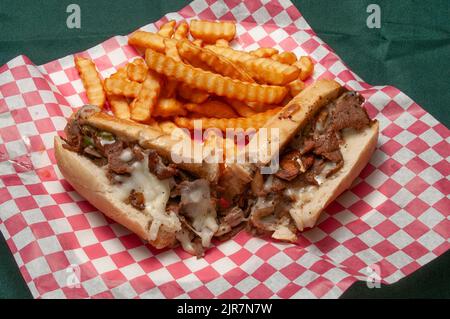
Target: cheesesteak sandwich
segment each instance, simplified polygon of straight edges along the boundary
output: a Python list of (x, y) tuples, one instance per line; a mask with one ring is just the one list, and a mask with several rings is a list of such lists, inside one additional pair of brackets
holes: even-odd
[[(270, 235), (277, 240), (296, 241), (295, 232), (314, 225), (323, 209), (350, 185), (367, 163), (376, 145), (378, 133), (378, 122), (370, 120), (363, 106), (363, 99), (358, 93), (346, 90), (334, 81), (321, 80), (315, 83), (300, 93), (265, 125), (280, 128), (280, 146), (277, 151), (256, 163), (226, 164), (173, 160), (174, 147), (183, 137), (169, 136), (147, 125), (115, 118), (102, 112), (96, 106), (84, 106), (70, 118), (65, 129), (65, 138), (55, 137), (55, 154), (60, 171), (75, 190), (106, 215), (126, 227), (157, 248), (173, 247), (179, 244), (189, 253), (199, 256), (209, 247), (213, 237), (225, 240), (246, 226), (257, 235)], [(269, 174), (261, 174), (261, 168), (266, 167), (273, 157), (280, 155), (279, 169)]]
[(250, 191), (254, 199), (248, 222), (256, 234), (271, 234), (274, 239), (286, 241), (297, 241), (296, 232), (314, 226), (323, 210), (344, 191), (349, 188), (368, 162), (377, 144), (379, 125), (376, 120), (371, 120), (363, 106), (364, 98), (357, 92), (347, 90), (334, 81), (320, 80), (304, 90), (275, 117), (267, 123), (267, 127), (273, 126), (281, 128), (280, 137), (279, 168), (275, 173), (263, 175), (259, 173), (259, 168), (267, 163), (270, 156), (253, 167), (248, 166), (241, 170), (252, 176)]

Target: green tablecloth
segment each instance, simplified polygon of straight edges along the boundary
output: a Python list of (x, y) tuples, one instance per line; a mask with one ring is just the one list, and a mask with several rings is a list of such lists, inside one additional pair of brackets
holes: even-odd
[[(381, 29), (369, 29), (366, 25), (366, 8), (373, 0), (300, 0), (293, 1), (319, 36), (332, 47), (351, 69), (369, 83), (375, 85), (393, 85), (403, 91), (449, 128), (450, 113), (447, 109), (450, 98), (450, 2), (446, 0), (435, 0), (430, 3), (417, 0), (394, 1), (380, 0), (376, 2), (381, 8)], [(66, 24), (66, 9), (72, 0), (33, 1), (3, 0), (0, 9), (0, 66), (19, 54), (25, 54), (36, 64), (41, 64), (69, 54), (89, 48), (117, 34), (127, 34), (141, 26), (158, 19), (167, 12), (179, 11), (188, 1), (175, 0), (154, 1), (136, 0), (132, 1), (80, 0), (76, 2), (81, 8), (81, 29), (67, 29)], [(355, 283), (342, 297), (368, 298), (377, 297), (450, 297), (450, 252), (442, 256), (398, 283), (378, 289), (368, 289), (363, 282)], [(0, 237), (0, 298), (27, 298), (31, 296), (4, 241)]]

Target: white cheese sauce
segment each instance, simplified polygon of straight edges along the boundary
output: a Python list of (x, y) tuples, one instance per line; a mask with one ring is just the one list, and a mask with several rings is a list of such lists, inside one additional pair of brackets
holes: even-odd
[[(133, 189), (138, 192), (142, 192), (145, 200), (145, 207), (144, 212), (153, 218), (150, 229), (150, 240), (156, 240), (160, 225), (164, 225), (173, 230), (178, 231), (181, 227), (180, 221), (174, 212), (166, 213), (166, 205), (170, 195), (170, 179), (160, 180), (148, 170), (148, 155), (145, 153), (143, 161), (136, 161), (131, 165), (132, 169), (130, 176), (124, 177), (120, 176), (120, 184), (114, 186), (120, 194), (120, 199), (124, 201), (128, 198), (130, 193)], [(127, 159), (129, 155), (125, 152), (121, 154), (121, 158)]]
[(133, 159), (133, 155), (132, 151), (128, 148), (127, 148), (123, 150), (119, 157), (120, 160), (124, 162), (128, 162), (132, 160)]

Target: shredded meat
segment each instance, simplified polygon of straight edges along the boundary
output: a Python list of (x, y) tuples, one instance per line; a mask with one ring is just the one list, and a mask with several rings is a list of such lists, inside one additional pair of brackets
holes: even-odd
[(301, 161), (302, 167), (301, 172), (303, 173), (307, 171), (314, 163), (315, 160), (313, 155), (305, 155), (301, 157)]
[(317, 181), (316, 181), (315, 177), (320, 174), (324, 167), (325, 162), (324, 161), (323, 159), (316, 159), (314, 162), (314, 163), (310, 169), (305, 173), (304, 177), (306, 181), (310, 184), (317, 185)]
[(255, 174), (251, 182), (251, 187), (252, 193), (256, 196), (263, 196), (265, 193), (263, 187), (264, 189), (264, 182), (262, 174), (261, 174), (259, 169), (257, 170), (256, 170)]
[(197, 237), (195, 238), (194, 238), (193, 242), (192, 242), (195, 254), (197, 258), (200, 258), (204, 256), (205, 254), (205, 249), (202, 245), (202, 243), (201, 238)]
[[(218, 240), (221, 241), (226, 241), (232, 238), (244, 228), (246, 227), (246, 223), (242, 223), (228, 231), (223, 233), (219, 235), (215, 235)], [(220, 227), (218, 231), (219, 233), (220, 229)]]
[(297, 177), (300, 172), (300, 160), (301, 154), (299, 150), (293, 150), (286, 153), (285, 153), (280, 162), (281, 169), (276, 173), (276, 176), (284, 180), (290, 181)]
[(135, 159), (135, 160), (140, 161), (142, 161), (144, 159), (144, 155), (142, 151), (142, 148), (137, 145), (134, 145), (132, 148), (132, 152)]
[(364, 98), (358, 93), (354, 91), (350, 91), (343, 94), (334, 102), (335, 106), (331, 120), (332, 124), (331, 125), (334, 131), (339, 131), (345, 128), (352, 128), (360, 130), (366, 127), (370, 124), (370, 120), (368, 116), (367, 111), (360, 105), (364, 102)]
[(246, 219), (244, 213), (244, 211), (240, 208), (236, 206), (232, 208), (223, 213), (226, 215), (220, 219), (220, 223), (218, 229), (215, 234), (214, 236), (216, 237), (220, 237), (230, 232), (237, 226), (244, 222)]
[(164, 164), (162, 159), (155, 150), (150, 150), (148, 156), (148, 165), (149, 171), (157, 176), (157, 178), (161, 180), (166, 179), (172, 177), (177, 174), (177, 169), (175, 164), (171, 164), (167, 165)]
[(302, 149), (300, 151), (302, 155), (307, 153), (313, 150), (315, 146), (315, 143), (313, 139), (309, 138), (304, 140)]
[[(281, 168), (275, 175), (279, 178), (286, 181), (290, 181), (294, 179), (301, 173), (305, 172), (313, 165), (314, 161), (314, 156), (310, 155), (304, 155), (298, 150), (294, 150), (285, 154), (281, 160), (280, 163)], [(283, 190), (286, 186), (284, 184)]]
[(275, 175), (279, 178), (288, 182), (292, 181), (299, 178), (309, 184), (318, 185), (315, 177), (321, 173), (326, 162), (331, 162), (336, 164), (331, 170), (327, 172), (326, 177), (331, 176), (342, 168), (344, 164), (340, 147), (342, 143), (341, 131), (346, 128), (351, 128), (359, 130), (369, 125), (370, 121), (366, 111), (361, 105), (364, 100), (361, 95), (352, 91), (344, 93), (336, 100), (323, 108), (307, 126), (302, 131), (290, 145), (295, 149), (289, 151), (283, 155), (280, 161), (280, 169)]
[(144, 210), (145, 208), (145, 201), (144, 196), (142, 192), (138, 192), (133, 189), (133, 191), (132, 189), (128, 198), (128, 202), (135, 208), (139, 210)]
[(313, 152), (317, 155), (319, 155), (331, 161), (336, 163), (342, 160), (342, 156), (340, 152), (340, 146), (339, 139), (337, 135), (338, 133), (332, 130), (327, 130), (326, 133), (320, 135), (314, 136), (315, 147)]
[(109, 144), (104, 145), (103, 148), (106, 156), (108, 160), (108, 168), (112, 171), (117, 174), (123, 174), (130, 173), (132, 169), (129, 163), (124, 162), (119, 158), (124, 148), (124, 145), (122, 141), (116, 141), (115, 143)]
[(70, 120), (66, 126), (64, 130), (66, 137), (65, 141), (66, 143), (67, 144), (63, 144), (63, 147), (71, 151), (78, 152), (78, 153), (82, 151), (82, 136), (80, 128), (76, 120)]
[(282, 191), (287, 187), (287, 183), (281, 179), (275, 176), (269, 176), (266, 181), (265, 186), (264, 184), (264, 189), (266, 193), (266, 194), (273, 193), (278, 193)]
[(231, 226), (232, 227), (234, 227), (238, 225), (245, 220), (244, 212), (243, 212), (241, 208), (237, 207), (234, 207), (229, 210), (229, 212), (224, 216), (223, 221), (223, 222)]
[(265, 233), (266, 232), (274, 231), (274, 222), (268, 222), (262, 221), (262, 219), (271, 215), (274, 213), (276, 201), (279, 200), (278, 196), (269, 195), (267, 198), (259, 197), (255, 205), (254, 205), (250, 214), (249, 220), (250, 224), (261, 232)]

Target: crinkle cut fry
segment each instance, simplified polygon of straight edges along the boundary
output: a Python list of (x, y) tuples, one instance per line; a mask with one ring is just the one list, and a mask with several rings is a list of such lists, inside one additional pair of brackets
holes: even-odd
[(175, 118), (175, 122), (179, 127), (183, 127), (191, 130), (195, 128), (194, 127), (195, 121), (202, 121), (202, 129), (213, 128), (217, 128), (226, 133), (226, 129), (232, 129), (241, 128), (245, 130), (250, 129), (258, 129), (264, 126), (267, 121), (281, 110), (281, 107), (277, 108), (271, 109), (265, 112), (258, 113), (249, 117), (228, 118), (228, 119), (220, 118), (222, 119), (214, 118), (201, 118), (195, 119), (180, 117)]
[(97, 71), (94, 63), (92, 60), (77, 56), (75, 59), (75, 64), (86, 91), (87, 96), (90, 104), (96, 105), (102, 108), (104, 105), (106, 98), (102, 83), (100, 76)]
[(298, 78), (300, 71), (296, 66), (281, 63), (269, 58), (259, 58), (247, 52), (235, 50), (231, 48), (214, 46), (215, 45), (207, 45), (206, 48), (225, 57), (244, 68), (254, 79), (260, 82), (275, 85), (284, 85)]
[(157, 103), (160, 94), (161, 88), (161, 79), (159, 75), (152, 70), (148, 70), (147, 76), (145, 80), (142, 84), (142, 87), (136, 99), (132, 102), (131, 107), (131, 119), (138, 121), (144, 121), (149, 119), (155, 106)]
[(198, 20), (191, 20), (190, 25), (190, 32), (192, 36), (196, 39), (201, 39), (208, 43), (215, 43), (219, 39), (224, 39), (230, 42), (235, 37), (236, 31), (236, 27), (234, 23), (230, 22), (218, 22)]
[(142, 84), (137, 82), (132, 81), (119, 77), (110, 77), (105, 80), (104, 86), (107, 94), (120, 95), (133, 98), (137, 97), (141, 89)]
[(178, 26), (175, 31), (173, 38), (176, 40), (186, 39), (189, 32), (189, 27), (187, 23), (188, 22), (182, 21)]
[(176, 21), (174, 20), (170, 20), (161, 26), (159, 32), (158, 30), (158, 34), (166, 38), (171, 38), (174, 33), (176, 24)]
[(130, 37), (128, 41), (130, 45), (139, 47), (144, 48), (150, 48), (159, 52), (164, 53), (165, 51), (165, 47), (164, 40), (165, 38), (158, 34), (149, 32), (141, 31), (135, 31)]
[(177, 81), (184, 82), (190, 86), (196, 88), (221, 96), (243, 101), (258, 102), (269, 104), (276, 104), (281, 102), (287, 93), (286, 87), (276, 86), (262, 85), (254, 83), (249, 83), (236, 80), (206, 71), (181, 63), (179, 63), (170, 58), (150, 49), (146, 49), (146, 61), (149, 68), (166, 76), (175, 78)]
[(246, 82), (254, 82), (253, 78), (244, 70), (226, 58), (211, 51), (205, 48), (202, 48), (195, 45), (186, 40), (182, 41), (179, 41), (176, 45), (180, 56), (194, 66), (206, 70)]

